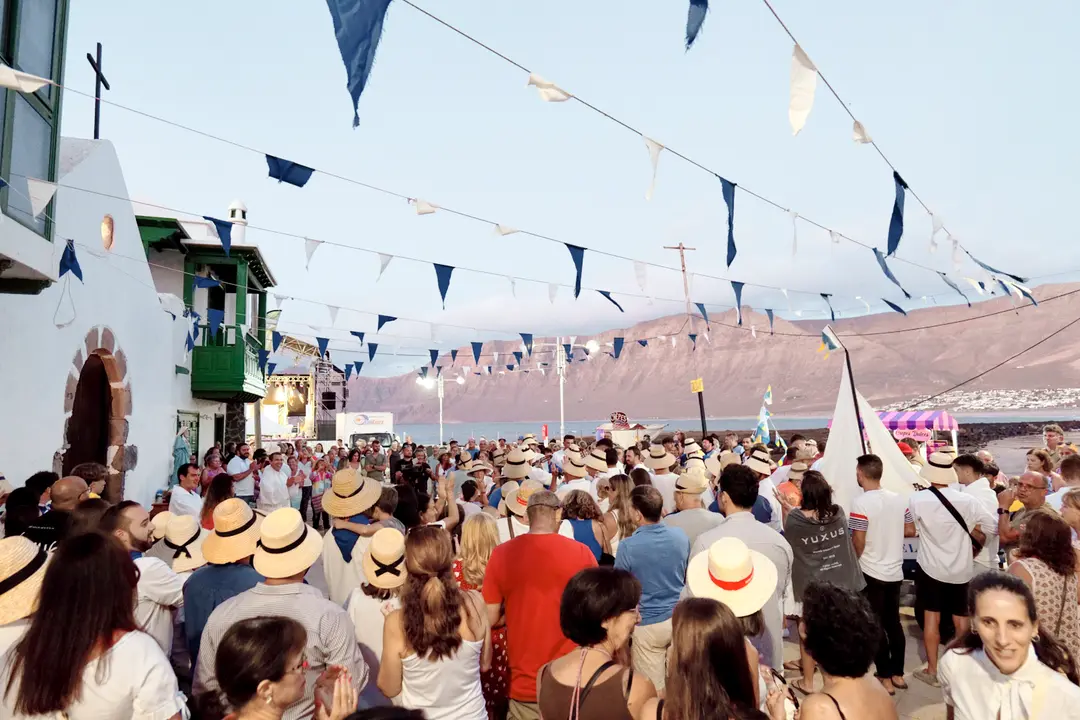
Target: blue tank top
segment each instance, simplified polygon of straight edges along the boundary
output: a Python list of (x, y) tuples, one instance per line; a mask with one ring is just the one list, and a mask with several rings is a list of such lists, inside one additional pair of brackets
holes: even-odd
[(571, 525), (575, 540), (583, 544), (590, 549), (598, 562), (602, 552), (602, 548), (593, 531), (592, 520), (572, 519), (567, 519)]

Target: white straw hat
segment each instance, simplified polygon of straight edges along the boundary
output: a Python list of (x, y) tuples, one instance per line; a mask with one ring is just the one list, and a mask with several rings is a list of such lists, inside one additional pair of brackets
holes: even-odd
[(0, 625), (4, 625), (31, 615), (36, 611), (43, 581), (50, 556), (34, 542), (22, 536), (12, 536), (0, 540)]
[(504, 514), (507, 510), (506, 502), (509, 495), (518, 491), (519, 487), (519, 482), (511, 480), (503, 483), (501, 487), (502, 492), (501, 499), (498, 505), (497, 509), (500, 514)]
[(958, 477), (953, 466), (954, 455), (939, 451), (931, 454), (926, 465), (920, 469), (920, 476), (932, 484), (939, 485), (948, 485), (958, 482)]
[(172, 557), (167, 560), (175, 574), (190, 571), (207, 564), (202, 549), (208, 531), (202, 528), (197, 518), (190, 515), (174, 515), (169, 522), (163, 540), (164, 545), (173, 551)]
[(407, 575), (405, 564), (405, 537), (399, 530), (392, 528), (382, 528), (373, 535), (363, 554), (362, 565), (368, 584), (378, 588), (389, 589), (400, 587), (405, 582)]
[(254, 555), (253, 565), (256, 571), (265, 578), (288, 578), (307, 570), (320, 558), (323, 545), (323, 538), (305, 524), (297, 509), (289, 508), (281, 508), (269, 514), (262, 523), (259, 543)]
[[(587, 461), (583, 460), (579, 450), (576, 445), (572, 445), (564, 454), (565, 461), (563, 465), (563, 472), (566, 477), (571, 478), (583, 478), (587, 475), (586, 468)], [(607, 469), (605, 462), (605, 470)]]
[(545, 488), (538, 482), (533, 480), (526, 480), (515, 490), (504, 495), (506, 505), (508, 512), (518, 516), (522, 516), (526, 515), (529, 497), (535, 493)]
[(654, 444), (650, 446), (649, 453), (644, 459), (644, 464), (651, 469), (667, 471), (676, 463), (675, 457), (666, 451), (662, 444)]
[(592, 469), (598, 472), (607, 472), (608, 466), (606, 459), (606, 452), (601, 448), (594, 448), (589, 455), (584, 458), (584, 464), (586, 468)]
[(151, 539), (156, 541), (162, 539), (165, 534), (167, 526), (174, 514), (169, 511), (162, 511), (153, 516), (151, 520)]
[(520, 480), (528, 477), (529, 467), (529, 462), (526, 454), (519, 448), (514, 448), (507, 453), (505, 462), (505, 466), (503, 474), (510, 479)]
[(239, 561), (254, 554), (259, 538), (260, 525), (265, 516), (253, 511), (244, 501), (237, 498), (230, 498), (218, 504), (213, 513), (214, 530), (203, 540), (202, 551), (207, 562), (215, 564), (227, 564)]
[(743, 541), (733, 537), (726, 537), (718, 540), (690, 560), (686, 575), (688, 591), (695, 597), (705, 597), (717, 600), (728, 606), (737, 617), (746, 617), (760, 610), (777, 589), (777, 569), (770, 559), (758, 551), (751, 551)]
[(805, 472), (809, 469), (806, 463), (799, 461), (795, 461), (790, 467), (788, 478), (790, 480), (799, 480), (803, 479)]
[(358, 471), (348, 468), (336, 472), (332, 477), (330, 489), (324, 492), (322, 502), (323, 511), (335, 518), (348, 518), (362, 513), (368, 510), (378, 502), (382, 491), (381, 483), (363, 475)]
[(769, 475), (773, 472), (772, 461), (768, 453), (759, 449), (752, 451), (749, 457), (744, 464), (750, 469), (760, 474)]
[(675, 492), (688, 494), (699, 495), (707, 489), (709, 483), (704, 468), (697, 468), (695, 467), (679, 476), (676, 482), (675, 488)]

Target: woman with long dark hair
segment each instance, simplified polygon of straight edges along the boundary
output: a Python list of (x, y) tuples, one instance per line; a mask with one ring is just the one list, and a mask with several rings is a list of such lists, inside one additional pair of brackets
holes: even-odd
[(1074, 658), (1080, 658), (1080, 606), (1077, 601), (1080, 587), (1077, 576), (1077, 559), (1072, 544), (1072, 531), (1068, 524), (1057, 515), (1046, 512), (1035, 512), (1028, 516), (1015, 555), (1016, 559), (1007, 572), (1022, 579), (1030, 588), (1035, 599), (1038, 620), (1043, 628), (1048, 629), (1069, 651)]
[(571, 525), (574, 535), (574, 539), (588, 547), (598, 562), (604, 554), (614, 557), (599, 508), (590, 494), (583, 490), (573, 490), (564, 497), (562, 508), (563, 516)]
[(170, 663), (154, 638), (139, 630), (134, 615), (138, 571), (127, 552), (114, 539), (92, 532), (61, 542), (45, 573), (38, 608), (24, 637), (6, 657), (0, 678), (3, 690), (2, 717), (63, 714), (69, 720), (179, 720), (186, 708)]
[(217, 475), (211, 480), (204, 499), (200, 516), (200, 525), (209, 530), (214, 530), (213, 512), (220, 503), (234, 496), (234, 483), (228, 474), (223, 473)]
[[(804, 591), (812, 581), (827, 581), (859, 593), (865, 586), (865, 580), (852, 544), (845, 513), (833, 500), (832, 488), (820, 471), (806, 471), (801, 486), (802, 497), (800, 506), (791, 510), (786, 516), (784, 524), (785, 537), (793, 550), (792, 579), (793, 608), (786, 609), (788, 615), (799, 616)], [(792, 687), (805, 694), (812, 691), (816, 664), (804, 646), (800, 651), (801, 680), (792, 681)]]
[(1029, 587), (1019, 577), (991, 571), (975, 577), (969, 584), (969, 612), (972, 620), (970, 630), (955, 642), (939, 661), (938, 672), (950, 720), (1055, 720), (1074, 717), (1080, 704), (1080, 684), (1074, 659), (1038, 619), (1035, 599)]
[(388, 697), (401, 696), (402, 706), (423, 710), (429, 720), (486, 720), (487, 714), (481, 683), (481, 670), (489, 670), (491, 651), (490, 628), (483, 599), (477, 591), (462, 592), (453, 577), (452, 566), (454, 557), (449, 533), (438, 525), (412, 528), (406, 537), (405, 558), (407, 577), (401, 599), (402, 608), (388, 615), (385, 622), (382, 658), (378, 676), (378, 688)]
[[(215, 655), (215, 673), (221, 684), (220, 690), (202, 694), (195, 700), (200, 720), (279, 720), (290, 706), (304, 696), (306, 682), (304, 674), (306, 638), (306, 631), (300, 623), (286, 617), (257, 617), (239, 621), (229, 628), (223, 637)], [(356, 709), (357, 693), (352, 687), (348, 673), (344, 672), (338, 675), (331, 690), (332, 704), (330, 708), (320, 705), (314, 720), (343, 720)]]

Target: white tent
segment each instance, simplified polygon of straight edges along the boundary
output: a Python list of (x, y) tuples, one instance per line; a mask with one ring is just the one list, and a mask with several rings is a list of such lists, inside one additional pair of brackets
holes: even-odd
[(914, 491), (914, 485), (920, 478), (900, 451), (897, 444), (872, 407), (852, 386), (846, 368), (842, 364), (839, 390), (825, 453), (816, 465), (833, 487), (835, 502), (849, 512), (852, 501), (861, 492), (856, 479), (856, 460), (863, 452), (860, 436), (859, 422), (855, 412), (855, 402), (857, 402), (867, 440), (867, 452), (877, 455), (884, 464), (881, 487), (906, 497)]
[[(288, 426), (282, 426), (273, 418), (264, 413), (262, 417), (261, 430), (261, 435), (267, 438), (290, 437), (294, 435), (293, 429)], [(255, 431), (254, 417), (246, 419), (246, 435), (249, 437), (254, 437)]]

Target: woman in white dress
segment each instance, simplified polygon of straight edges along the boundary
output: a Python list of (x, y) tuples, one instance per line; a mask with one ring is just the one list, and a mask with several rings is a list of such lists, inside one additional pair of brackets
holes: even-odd
[(407, 577), (401, 600), (403, 608), (390, 614), (385, 621), (382, 657), (378, 675), (378, 687), (388, 698), (401, 694), (400, 703), (404, 707), (423, 710), (428, 720), (486, 720), (487, 714), (481, 683), (481, 671), (489, 669), (491, 656), (491, 634), (483, 599), (477, 591), (461, 592), (452, 574), (453, 552), (449, 533), (437, 526), (421, 526), (410, 530), (405, 544)]
[[(384, 626), (386, 617), (401, 608), (400, 592), (407, 576), (405, 565), (405, 539), (403, 534), (395, 528), (384, 528), (377, 531), (364, 551), (362, 560), (365, 582), (351, 593), (346, 606), (355, 627), (356, 639), (364, 659), (373, 677), (378, 676), (383, 647)], [(386, 706), (391, 704), (391, 700), (381, 693), (376, 683), (369, 682), (362, 694), (366, 706)]]
[(138, 572), (128, 553), (112, 539), (92, 532), (60, 544), (46, 570), (38, 608), (24, 637), (4, 656), (0, 673), (0, 689), (3, 693), (0, 718), (21, 718), (62, 713), (67, 720), (179, 720), (188, 713), (170, 663), (154, 639), (139, 630), (133, 614)]
[(940, 660), (938, 672), (950, 720), (1075, 720), (1080, 717), (1080, 690), (1075, 661), (1063, 646), (1038, 622), (1035, 600), (1029, 587), (1019, 577), (993, 572), (977, 576), (970, 582), (969, 595), (972, 600), (970, 630)]

